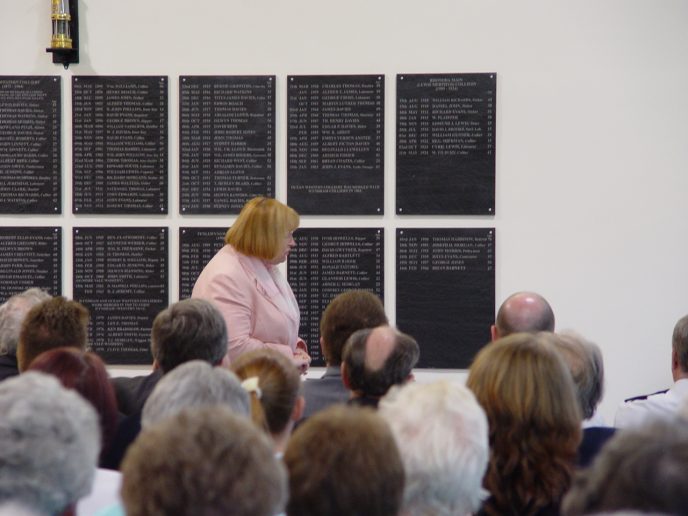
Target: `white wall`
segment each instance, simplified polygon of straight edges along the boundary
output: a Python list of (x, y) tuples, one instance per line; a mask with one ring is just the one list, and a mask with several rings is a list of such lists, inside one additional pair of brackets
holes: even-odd
[[(304, 217), (303, 226), (385, 226), (387, 234), (386, 307), (394, 319), (393, 230), (398, 226), (436, 227), (493, 226), (497, 228), (497, 302), (515, 290), (530, 289), (543, 293), (555, 307), (559, 328), (574, 328), (603, 347), (607, 370), (607, 391), (601, 412), (609, 420), (623, 397), (668, 387), (670, 338), (674, 322), (688, 311), (688, 282), (684, 258), (688, 255), (688, 3), (684, 0), (424, 0), (351, 0), (345, 3), (328, 0), (116, 0), (81, 1), (81, 63), (65, 71), (44, 52), (50, 40), (50, 0), (1, 0), (2, 32), (0, 75), (61, 75), (63, 79), (63, 216), (2, 216), (2, 225), (62, 225), (65, 250), (71, 249), (71, 227), (78, 225), (165, 225), (170, 227), (170, 300), (177, 299), (177, 228), (181, 225), (230, 225), (229, 217), (179, 217), (177, 204), (178, 112), (177, 76), (184, 74), (277, 74), (277, 198), (285, 199), (285, 80), (287, 74), (384, 73), (387, 78), (385, 216), (381, 218)], [(396, 73), (487, 72), (498, 72), (497, 123), (497, 196), (495, 217), (395, 217), (394, 212), (394, 90)], [(170, 214), (162, 217), (124, 217), (72, 216), (70, 195), (71, 173), (70, 78), (74, 75), (170, 75)], [(71, 257), (65, 251), (63, 293), (71, 296)]]

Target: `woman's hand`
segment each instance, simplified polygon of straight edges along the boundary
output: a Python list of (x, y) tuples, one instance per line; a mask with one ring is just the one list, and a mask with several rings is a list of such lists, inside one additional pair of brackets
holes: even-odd
[(299, 347), (294, 353), (294, 361), (301, 374), (306, 374), (311, 362), (311, 358), (305, 350)]

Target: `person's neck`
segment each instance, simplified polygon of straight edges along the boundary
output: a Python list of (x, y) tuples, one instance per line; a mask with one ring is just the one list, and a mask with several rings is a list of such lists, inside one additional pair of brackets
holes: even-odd
[(293, 422), (290, 422), (287, 426), (281, 433), (275, 434), (270, 434), (274, 444), (273, 449), (275, 453), (282, 454), (285, 452), (291, 433), (293, 426)]

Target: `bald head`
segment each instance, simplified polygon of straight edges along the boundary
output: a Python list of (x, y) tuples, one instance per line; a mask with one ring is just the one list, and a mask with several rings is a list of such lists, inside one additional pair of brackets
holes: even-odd
[(544, 297), (534, 292), (518, 292), (508, 297), (499, 308), (495, 325), (493, 329), (493, 340), (515, 333), (522, 332), (533, 333), (543, 331), (553, 332), (555, 327), (555, 318), (551, 307)]
[(372, 371), (380, 370), (396, 345), (398, 331), (389, 326), (381, 326), (372, 330), (366, 342), (365, 367)]
[(375, 397), (384, 395), (391, 386), (403, 383), (410, 378), (413, 368), (419, 360), (419, 347), (415, 339), (389, 326), (380, 326), (376, 328), (360, 330), (352, 334), (345, 346), (343, 356), (343, 362), (344, 380), (355, 394)]

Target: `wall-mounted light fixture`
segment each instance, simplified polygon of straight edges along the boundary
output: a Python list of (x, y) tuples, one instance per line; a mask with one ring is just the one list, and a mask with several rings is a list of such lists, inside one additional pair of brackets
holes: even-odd
[(72, 63), (79, 63), (79, 39), (78, 16), (78, 0), (51, 0), (52, 6), (51, 12), (52, 28), (52, 33), (51, 46), (45, 50), (53, 54), (53, 63), (60, 63), (64, 65), (65, 69)]

